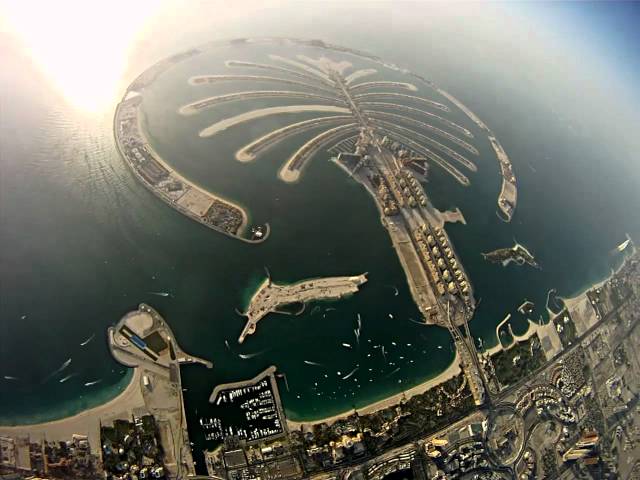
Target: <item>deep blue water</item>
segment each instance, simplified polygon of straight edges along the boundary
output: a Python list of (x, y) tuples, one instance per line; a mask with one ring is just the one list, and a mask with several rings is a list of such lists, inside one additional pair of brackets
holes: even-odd
[[(128, 375), (108, 356), (105, 328), (142, 301), (153, 305), (170, 322), (184, 350), (214, 360), (212, 372), (193, 366), (183, 369), (190, 425), (207, 406), (206, 400), (215, 383), (251, 377), (271, 363), (287, 374), (291, 392), (282, 392), (288, 414), (300, 419), (325, 416), (395, 393), (443, 370), (453, 356), (446, 331), (414, 325), (408, 318), (417, 316), (398, 262), (370, 198), (322, 155), (315, 158), (298, 185), (285, 185), (274, 177), (283, 159), (310, 134), (277, 147), (251, 165), (242, 165), (229, 158), (248, 133), (225, 132), (217, 144), (196, 138), (199, 126), (209, 124), (216, 114), (186, 120), (175, 115), (175, 107), (198, 95), (183, 82), (190, 69), (203, 73), (203, 65), (182, 64), (160, 78), (145, 100), (147, 126), (156, 148), (182, 172), (248, 206), (255, 222), (269, 221), (274, 231), (268, 242), (256, 248), (224, 238), (171, 210), (136, 182), (114, 150), (111, 132), (112, 111), (91, 118), (73, 111), (46, 88), (10, 42), (3, 46), (11, 60), (1, 74), (2, 90), (0, 221), (0, 376), (17, 376), (19, 381), (0, 381), (0, 423), (54, 419), (102, 402), (124, 387)], [(499, 59), (491, 47), (460, 35), (452, 46), (423, 48), (444, 34), (412, 27), (390, 31), (391, 42), (369, 36), (364, 28), (345, 33), (339, 22), (308, 27), (311, 34), (372, 52), (430, 78), (462, 100), (492, 128), (511, 157), (519, 183), (518, 209), (511, 225), (500, 222), (494, 214), (499, 182), (497, 165), (484, 139), (475, 142), (482, 153), (471, 187), (464, 189), (435, 169), (426, 189), (439, 209), (460, 206), (469, 224), (446, 227), (482, 302), (470, 329), (491, 345), (495, 325), (526, 298), (535, 302), (541, 314), (548, 288), (566, 296), (605, 276), (618, 259), (608, 252), (628, 234), (640, 239), (638, 172), (630, 108), (624, 91), (609, 91), (606, 105), (584, 93), (594, 92), (550, 61), (544, 74), (534, 72), (524, 58)], [(370, 272), (370, 281), (361, 292), (344, 302), (320, 305), (338, 310), (263, 320), (256, 335), (239, 348), (233, 343), (243, 325), (233, 308), (242, 306), (267, 265), (277, 281), (292, 281), (307, 277)], [(535, 254), (542, 271), (484, 263), (480, 252), (511, 245), (515, 237)], [(391, 377), (381, 357), (367, 357), (369, 340), (403, 345), (394, 355), (415, 361)], [(353, 352), (339, 347), (342, 342), (355, 343), (352, 332), (357, 312), (363, 316), (362, 348)], [(199, 43), (187, 38), (139, 61), (141, 65)], [(359, 386), (338, 381), (336, 371), (347, 372), (360, 362)], [(60, 376), (47, 378), (69, 358), (73, 360), (64, 373), (78, 375), (61, 384)], [(269, 130), (274, 124), (264, 122), (251, 127), (251, 137)], [(259, 31), (269, 33), (283, 26), (272, 17)], [(316, 371), (302, 363), (305, 358), (327, 365)], [(237, 353), (265, 352), (249, 361), (238, 358)], [(516, 334), (526, 326), (523, 318), (513, 316)], [(170, 291), (171, 299), (149, 295), (153, 291)], [(82, 385), (99, 378), (103, 382), (91, 388)], [(83, 348), (79, 345), (93, 333), (96, 338)], [(397, 298), (389, 284), (400, 288)], [(301, 33), (302, 25), (286, 32)]]

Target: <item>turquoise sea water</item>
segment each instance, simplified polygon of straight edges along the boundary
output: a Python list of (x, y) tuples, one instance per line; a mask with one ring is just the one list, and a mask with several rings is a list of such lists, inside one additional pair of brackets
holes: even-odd
[[(192, 118), (178, 117), (175, 108), (201, 95), (185, 79), (220, 67), (220, 58), (180, 64), (160, 77), (144, 97), (145, 124), (156, 151), (188, 177), (247, 206), (254, 222), (270, 221), (273, 235), (257, 248), (216, 234), (170, 209), (135, 181), (113, 148), (110, 113), (89, 121), (60, 105), (58, 99), (34, 97), (26, 105), (8, 106), (3, 126), (1, 247), (2, 301), (0, 305), (0, 376), (18, 376), (18, 381), (0, 381), (0, 423), (33, 422), (64, 416), (103, 402), (126, 385), (127, 373), (108, 356), (105, 328), (142, 301), (154, 306), (170, 323), (184, 350), (212, 360), (216, 367), (210, 371), (195, 366), (182, 369), (189, 426), (206, 413), (208, 395), (215, 384), (252, 376), (273, 363), (286, 374), (291, 391), (281, 391), (287, 413), (294, 419), (314, 419), (363, 405), (409, 387), (445, 369), (453, 357), (447, 331), (417, 325), (408, 319), (417, 317), (402, 271), (370, 197), (322, 154), (315, 158), (297, 185), (286, 185), (275, 178), (282, 161), (313, 132), (279, 145), (252, 164), (240, 164), (231, 158), (236, 148), (277, 125), (270, 120), (249, 125), (240, 132), (226, 131), (213, 141), (197, 138), (198, 129), (241, 108), (236, 103)], [(471, 326), (474, 335), (493, 345), (495, 325), (527, 297), (542, 314), (547, 290), (555, 287), (561, 295), (569, 295), (607, 274), (618, 259), (608, 253), (628, 232), (637, 239), (640, 225), (628, 206), (640, 204), (637, 190), (630, 185), (628, 157), (615, 144), (592, 136), (588, 127), (578, 129), (537, 101), (506, 91), (501, 99), (491, 96), (494, 86), (455, 76), (436, 80), (474, 110), (495, 132), (512, 159), (519, 183), (519, 205), (512, 224), (501, 223), (494, 214), (499, 182), (497, 164), (485, 138), (473, 142), (481, 151), (479, 170), (466, 190), (435, 169), (426, 190), (438, 208), (460, 207), (469, 223), (446, 226), (481, 302)], [(262, 278), (267, 265), (276, 281), (288, 282), (310, 277), (369, 272), (369, 280), (361, 292), (342, 302), (324, 304), (313, 316), (308, 308), (302, 316), (273, 316), (261, 322), (257, 333), (240, 346), (235, 342), (244, 320), (235, 314)], [(479, 253), (512, 244), (514, 237), (534, 253), (543, 270), (486, 263)], [(359, 312), (363, 323), (360, 348), (344, 349), (340, 343), (356, 343), (353, 330)], [(410, 68), (428, 76), (432, 71), (428, 59), (412, 58)], [(391, 361), (402, 367), (397, 373), (372, 346), (385, 343)], [(49, 376), (69, 358), (73, 360), (64, 373), (78, 375), (61, 384), (64, 375)], [(359, 364), (358, 382), (339, 379)], [(26, 98), (38, 89), (37, 82), (20, 84)], [(517, 334), (525, 327), (525, 320), (514, 314), (512, 324)], [(264, 353), (244, 361), (236, 353)], [(191, 428), (194, 442), (202, 444), (198, 428)], [(323, 364), (323, 368), (304, 365), (304, 359)], [(171, 298), (149, 294), (157, 291), (171, 292)], [(100, 378), (103, 382), (91, 388), (83, 384)], [(94, 333), (96, 338), (84, 347), (79, 344)], [(458, 112), (455, 119), (473, 128)], [(263, 58), (267, 50), (249, 53)]]

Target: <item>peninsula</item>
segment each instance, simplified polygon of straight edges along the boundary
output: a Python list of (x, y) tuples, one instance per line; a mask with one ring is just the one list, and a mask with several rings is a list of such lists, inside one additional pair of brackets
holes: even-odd
[[(235, 156), (238, 161), (249, 162), (280, 142), (292, 136), (320, 128), (324, 129), (290, 155), (278, 172), (278, 178), (287, 183), (298, 183), (304, 169), (319, 150), (345, 140), (353, 140), (363, 126), (401, 146), (414, 157), (408, 166), (426, 178), (427, 167), (432, 165), (443, 170), (463, 186), (472, 183), (465, 171), (477, 172), (476, 162), (445, 144), (450, 143), (474, 156), (479, 156), (479, 150), (456, 134), (474, 139), (471, 130), (444, 116), (454, 112), (450, 106), (426, 97), (435, 94), (449, 101), (486, 134), (498, 160), (502, 179), (497, 214), (502, 221), (509, 222), (515, 211), (517, 200), (517, 183), (509, 157), (491, 129), (458, 99), (426, 78), (364, 52), (320, 41), (264, 37), (212, 42), (165, 59), (144, 71), (128, 88), (116, 111), (114, 122), (114, 134), (119, 152), (137, 178), (158, 197), (183, 214), (223, 234), (251, 243), (260, 243), (270, 235), (269, 223), (248, 228), (249, 216), (245, 208), (206, 189), (183, 176), (160, 157), (147, 140), (141, 121), (143, 115), (142, 100), (146, 90), (164, 71), (177, 64), (226, 46), (268, 44), (279, 46), (285, 44), (316, 48), (322, 56), (297, 55), (295, 59), (273, 54), (268, 55), (269, 63), (240, 60), (224, 61), (225, 68), (240, 71), (227, 74), (201, 74), (190, 77), (186, 83), (195, 88), (214, 84), (249, 84), (247, 89), (202, 97), (178, 108), (179, 115), (192, 116), (228, 103), (248, 103), (253, 100), (276, 101), (278, 105), (249, 109), (229, 117), (222, 117), (199, 132), (199, 139), (211, 138), (227, 130), (276, 116), (317, 113), (322, 115), (284, 125), (240, 147)], [(357, 79), (382, 73), (387, 70), (406, 75), (421, 83), (381, 79), (357, 83)], [(345, 58), (337, 62), (324, 54), (348, 55), (375, 64), (376, 68), (354, 70), (354, 65)], [(259, 91), (253, 84), (266, 84), (275, 85)], [(280, 104), (287, 100), (300, 102), (288, 105)]]
[(279, 307), (295, 304), (303, 304), (315, 300), (335, 300), (352, 294), (358, 291), (359, 287), (367, 281), (366, 273), (356, 276), (330, 277), (305, 280), (291, 285), (280, 285), (273, 282), (269, 276), (264, 280), (252, 297), (247, 310), (244, 314), (247, 318), (247, 322), (237, 342), (242, 344), (247, 336), (255, 333), (259, 321), (271, 312), (277, 312)]
[(206, 360), (186, 354), (179, 346), (171, 329), (157, 311), (145, 304), (140, 304), (137, 310), (127, 313), (115, 326), (108, 329), (109, 348), (114, 358), (122, 364), (140, 370), (142, 374), (141, 391), (145, 406), (138, 412), (152, 415), (164, 447), (163, 467), (178, 478), (195, 473), (185, 416), (180, 369), (180, 365), (198, 363), (212, 369), (213, 364)]
[(539, 269), (539, 265), (535, 260), (534, 256), (522, 245), (516, 242), (514, 247), (497, 249), (491, 252), (482, 254), (485, 259), (493, 263), (502, 263), (503, 266), (507, 266), (511, 262), (513, 262), (520, 266), (526, 264)]
[[(138, 308), (124, 315), (107, 333), (108, 346), (111, 354), (119, 363), (132, 369), (131, 379), (125, 389), (116, 397), (104, 404), (81, 412), (73, 416), (39, 424), (0, 427), (0, 460), (4, 460), (2, 453), (6, 443), (12, 449), (14, 461), (8, 463), (21, 471), (39, 471), (47, 478), (117, 478), (122, 478), (125, 461), (127, 473), (140, 472), (139, 478), (160, 478), (177, 479), (195, 475), (195, 470), (189, 438), (182, 394), (181, 365), (199, 363), (211, 369), (212, 362), (184, 353), (169, 326), (156, 310), (145, 304), (140, 304)], [(45, 454), (47, 458), (43, 463), (42, 457), (31, 455), (33, 451)], [(4, 473), (1, 469), (8, 464), (0, 461), (0, 474)], [(141, 455), (140, 445), (144, 445), (145, 455)], [(59, 444), (67, 445), (61, 450)]]

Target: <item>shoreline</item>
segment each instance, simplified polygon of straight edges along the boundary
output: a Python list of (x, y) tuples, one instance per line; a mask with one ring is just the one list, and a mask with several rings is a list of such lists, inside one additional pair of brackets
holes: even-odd
[(608, 275), (603, 279), (594, 281), (591, 285), (579, 290), (576, 294), (568, 296), (569, 297), (558, 296), (563, 302), (565, 304), (565, 308), (569, 309), (577, 303), (583, 295), (585, 295), (589, 291), (598, 288), (600, 288), (624, 267), (630, 256), (633, 256), (636, 252), (635, 245), (630, 254), (624, 254), (624, 257), (620, 263), (616, 268), (612, 268)]
[(106, 402), (96, 406), (79, 412), (73, 415), (54, 420), (32, 424), (22, 424), (10, 426), (0, 425), (0, 435), (17, 436), (29, 436), (31, 440), (46, 438), (50, 440), (67, 440), (74, 434), (83, 434), (88, 436), (92, 446), (99, 445), (100, 441), (99, 425), (102, 419), (119, 416), (121, 413), (129, 411), (138, 407), (144, 406), (144, 402), (140, 388), (142, 374), (139, 368), (135, 368), (128, 385), (117, 395)]
[[(242, 216), (242, 223), (238, 229), (238, 233), (234, 236), (238, 237), (248, 228), (249, 216), (248, 211), (241, 205), (226, 198), (219, 194), (215, 194), (207, 189), (188, 179), (179, 173), (164, 160), (153, 147), (149, 140), (149, 136), (145, 130), (143, 117), (142, 106), (138, 104), (136, 118), (139, 135), (151, 152), (157, 162), (160, 164), (183, 183), (191, 186), (196, 189), (204, 192), (215, 200), (226, 203), (239, 210)], [(117, 139), (117, 130), (113, 130)], [(128, 163), (122, 154), (124, 160)]]
[(558, 313), (553, 315), (549, 314), (547, 321), (542, 325), (529, 319), (527, 330), (520, 335), (513, 335), (514, 339), (514, 343), (506, 347), (502, 346), (499, 338), (496, 333), (497, 344), (485, 349), (485, 354), (493, 355), (502, 350), (506, 350), (518, 342), (529, 338), (540, 330), (550, 326), (553, 322), (553, 318), (562, 313), (565, 309), (571, 313), (585, 301), (588, 292), (601, 287), (623, 268), (629, 257), (635, 253), (635, 246), (630, 255), (626, 255), (616, 269), (612, 268), (609, 273), (603, 278), (592, 282), (580, 288), (575, 294), (565, 297), (557, 295), (557, 298), (561, 299), (564, 304), (564, 308)]
[(339, 420), (352, 416), (356, 410), (359, 415), (368, 415), (399, 404), (404, 399), (408, 399), (412, 397), (423, 393), (449, 380), (462, 372), (460, 365), (461, 362), (459, 353), (457, 352), (450, 365), (443, 371), (435, 376), (408, 389), (403, 391), (370, 403), (360, 408), (348, 410), (328, 417), (312, 420), (306, 420), (298, 421), (287, 418), (286, 422), (290, 431), (313, 428), (313, 426), (325, 423), (329, 425)]

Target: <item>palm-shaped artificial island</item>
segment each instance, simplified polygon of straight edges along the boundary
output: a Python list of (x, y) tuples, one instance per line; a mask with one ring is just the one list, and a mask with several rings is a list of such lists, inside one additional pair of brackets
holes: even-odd
[[(468, 172), (477, 172), (478, 149), (472, 145), (475, 137), (471, 131), (450, 118), (452, 111), (445, 101), (463, 112), (488, 138), (498, 160), (502, 177), (497, 214), (504, 221), (510, 221), (516, 204), (517, 192), (510, 160), (493, 133), (477, 116), (452, 95), (421, 77), (369, 56), (364, 59), (376, 62), (376, 68), (355, 68), (350, 61), (334, 61), (332, 53), (363, 56), (358, 52), (321, 43), (322, 52), (316, 57), (268, 55), (264, 63), (234, 60), (224, 62), (229, 74), (199, 75), (187, 80), (193, 88), (214, 84), (233, 84), (239, 91), (199, 99), (180, 108), (180, 115), (194, 115), (230, 102), (245, 102), (248, 110), (213, 123), (199, 132), (199, 137), (209, 139), (224, 131), (267, 117), (314, 113), (316, 117), (304, 120), (298, 119), (256, 138), (252, 138), (235, 152), (235, 160), (242, 162), (252, 162), (279, 142), (315, 129), (320, 131), (290, 155), (279, 170), (278, 177), (285, 182), (298, 182), (305, 167), (317, 153), (324, 149), (333, 154), (333, 160), (355, 180), (363, 185), (375, 200), (407, 277), (412, 295), (426, 322), (449, 328), (457, 342), (465, 342), (456, 329), (472, 317), (475, 306), (472, 287), (443, 227), (445, 221), (464, 221), (460, 212), (440, 212), (431, 205), (423, 186), (431, 166), (442, 169), (463, 186), (469, 186)], [(175, 171), (150, 146), (139, 123), (140, 92), (167, 66), (202, 52), (193, 50), (162, 62), (146, 72), (130, 87), (116, 114), (116, 136), (120, 150), (138, 178), (157, 195), (178, 210), (213, 229), (247, 242), (262, 243), (269, 235), (269, 225), (248, 229), (246, 212), (238, 205), (198, 186)], [(379, 80), (380, 75), (390, 70), (411, 76), (411, 82)], [(251, 109), (251, 99), (287, 100), (287, 104)], [(472, 355), (466, 358), (464, 345), (460, 351), (468, 370), (475, 370)], [(270, 89), (250, 90), (251, 84), (274, 85)], [(423, 90), (443, 100), (439, 102), (425, 96)], [(481, 385), (474, 381), (476, 393), (481, 396)]]

